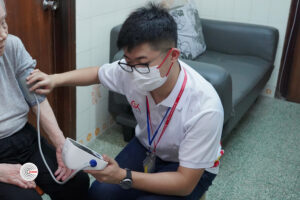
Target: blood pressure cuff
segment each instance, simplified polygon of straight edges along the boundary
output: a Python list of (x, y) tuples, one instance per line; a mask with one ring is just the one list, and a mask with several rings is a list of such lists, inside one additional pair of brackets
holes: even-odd
[[(30, 92), (29, 89), (31, 86), (32, 85), (27, 85), (26, 80), (26, 79), (34, 69), (32, 68), (27, 68), (17, 75), (17, 77), (16, 77), (20, 88), (26, 101), (30, 107), (37, 105), (37, 103), (36, 99), (34, 95), (34, 92)], [(46, 96), (44, 95), (36, 94), (35, 92), (38, 101), (39, 103), (43, 102), (46, 98)]]

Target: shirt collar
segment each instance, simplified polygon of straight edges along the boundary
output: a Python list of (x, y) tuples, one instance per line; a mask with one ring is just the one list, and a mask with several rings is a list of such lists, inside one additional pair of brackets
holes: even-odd
[[(184, 74), (182, 62), (179, 62), (180, 64), (181, 69), (176, 83), (173, 89), (166, 99), (165, 99), (161, 102), (158, 104), (157, 104), (158, 106), (161, 105), (169, 107), (171, 107), (173, 106), (180, 91), (184, 80)], [(181, 110), (183, 105), (182, 103), (184, 100), (185, 92), (183, 92), (183, 93), (176, 108), (177, 109)]]

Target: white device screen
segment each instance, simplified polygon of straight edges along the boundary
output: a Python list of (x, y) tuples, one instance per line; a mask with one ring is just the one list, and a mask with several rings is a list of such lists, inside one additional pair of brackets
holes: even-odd
[(103, 159), (101, 155), (94, 151), (93, 151), (85, 146), (80, 144), (81, 143), (77, 143), (76, 141), (70, 139), (70, 140), (72, 143), (73, 144), (77, 147), (86, 152), (100, 159)]

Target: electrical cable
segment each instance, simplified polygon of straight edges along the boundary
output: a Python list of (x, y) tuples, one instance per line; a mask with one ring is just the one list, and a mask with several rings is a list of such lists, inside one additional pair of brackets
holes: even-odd
[(91, 164), (89, 163), (84, 163), (82, 167), (74, 171), (72, 175), (67, 178), (66, 180), (62, 181), (58, 181), (53, 174), (44, 156), (41, 146), (40, 126), (40, 105), (36, 95), (34, 94), (33, 94), (37, 103), (37, 125), (38, 145), (41, 156), (44, 163), (50, 174), (52, 178), (57, 184), (61, 184), (61, 185), (66, 183), (67, 182), (72, 178), (80, 171), (87, 167), (91, 166)]

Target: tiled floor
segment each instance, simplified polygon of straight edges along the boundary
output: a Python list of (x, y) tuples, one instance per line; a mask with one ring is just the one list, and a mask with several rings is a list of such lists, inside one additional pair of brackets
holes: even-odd
[[(239, 200), (244, 199), (249, 200), (253, 199), (264, 200), (289, 200), (300, 199), (300, 157), (297, 152), (300, 152), (300, 105), (266, 97), (260, 97), (255, 104), (223, 144), (225, 150), (225, 154), (222, 159), (219, 174), (208, 191), (206, 199), (210, 199)], [(120, 127), (116, 126), (89, 144), (91, 148), (102, 154), (106, 154), (111, 157), (115, 157), (118, 153), (126, 144), (123, 140)], [(91, 182), (95, 179), (92, 178)]]

